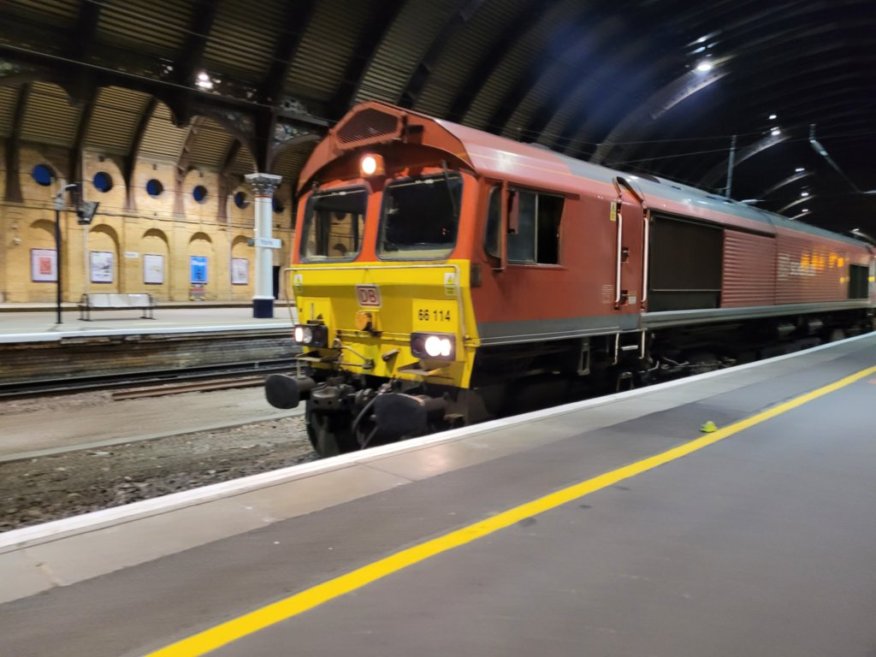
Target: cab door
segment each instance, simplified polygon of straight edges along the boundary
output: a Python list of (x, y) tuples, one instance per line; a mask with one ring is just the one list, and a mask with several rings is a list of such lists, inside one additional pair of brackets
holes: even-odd
[(613, 181), (617, 196), (612, 205), (611, 218), (615, 224), (614, 283), (614, 311), (624, 314), (637, 314), (646, 306), (648, 286), (648, 254), (650, 215), (644, 196), (640, 189), (624, 176), (616, 176)]

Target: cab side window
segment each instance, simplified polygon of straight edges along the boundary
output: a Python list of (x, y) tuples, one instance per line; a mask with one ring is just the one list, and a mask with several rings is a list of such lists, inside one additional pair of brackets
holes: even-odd
[(559, 243), (560, 223), (563, 207), (563, 197), (526, 190), (516, 189), (512, 203), (518, 203), (518, 228), (516, 234), (508, 234), (508, 262), (522, 264), (559, 264)]

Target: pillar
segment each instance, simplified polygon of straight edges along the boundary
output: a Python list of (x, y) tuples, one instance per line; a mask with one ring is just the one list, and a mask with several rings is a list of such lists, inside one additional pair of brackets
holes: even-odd
[(254, 173), (245, 176), (246, 181), (251, 185), (254, 196), (254, 238), (255, 255), (254, 278), (253, 318), (273, 318), (274, 297), (272, 286), (272, 267), (273, 263), (272, 250), (280, 247), (280, 240), (272, 239), (272, 200), (274, 192), (282, 180), (282, 176), (263, 173)]

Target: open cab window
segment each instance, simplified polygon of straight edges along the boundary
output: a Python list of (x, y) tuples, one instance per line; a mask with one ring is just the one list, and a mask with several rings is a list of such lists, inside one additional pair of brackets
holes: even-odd
[[(502, 262), (502, 268), (505, 262), (502, 247), (507, 245), (507, 262), (514, 264), (559, 264), (559, 249), (560, 225), (564, 203), (564, 197), (517, 188), (506, 189), (504, 185), (493, 185), (489, 190), (484, 246), (487, 255)], [(505, 197), (508, 217), (507, 224), (507, 237), (503, 235), (503, 193)]]
[(519, 205), (511, 211), (517, 214), (517, 231), (508, 235), (508, 262), (516, 264), (559, 264), (559, 246), (560, 224), (563, 208), (564, 197), (551, 195), (523, 189), (514, 189), (511, 202)]
[(461, 202), (462, 178), (457, 173), (399, 180), (386, 186), (384, 193), (382, 217), (377, 252), (379, 257), (386, 260), (439, 259), (448, 257), (456, 244)]
[(310, 199), (306, 209), (301, 246), (301, 259), (306, 262), (323, 261), (347, 261), (355, 259), (360, 251), (364, 234), (365, 216), (368, 196), (365, 189), (353, 188), (314, 194)]

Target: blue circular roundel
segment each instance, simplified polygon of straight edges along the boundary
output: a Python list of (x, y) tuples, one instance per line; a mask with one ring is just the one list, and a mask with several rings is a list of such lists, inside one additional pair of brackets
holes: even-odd
[(42, 186), (49, 186), (54, 178), (54, 172), (50, 166), (43, 164), (38, 164), (33, 168), (31, 173), (33, 180)]

